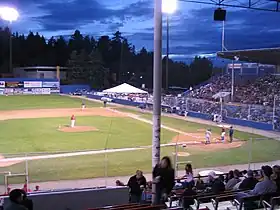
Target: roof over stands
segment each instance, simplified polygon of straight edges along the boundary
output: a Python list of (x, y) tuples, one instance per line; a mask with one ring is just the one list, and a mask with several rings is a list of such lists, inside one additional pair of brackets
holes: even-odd
[(147, 94), (148, 92), (135, 87), (126, 83), (124, 83), (122, 84), (117, 86), (109, 89), (103, 90), (104, 93), (125, 93), (127, 94), (132, 93), (143, 94)]
[(254, 63), (269, 64), (276, 65), (280, 65), (280, 48), (265, 48), (261, 49), (253, 49), (241, 50), (225, 51), (221, 52), (217, 52), (217, 56), (227, 59), (235, 60), (236, 57), (238, 57), (239, 61), (242, 61)]

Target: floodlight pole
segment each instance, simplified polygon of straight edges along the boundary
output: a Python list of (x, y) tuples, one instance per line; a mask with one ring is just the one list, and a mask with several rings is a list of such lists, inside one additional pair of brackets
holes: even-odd
[(273, 106), (273, 115), (272, 120), (273, 130), (275, 130), (275, 120), (276, 106), (276, 95), (274, 95)]
[(224, 98), (220, 97), (220, 114), (223, 121), (223, 99)]
[(231, 74), (232, 72), (231, 77), (231, 100), (233, 103), (234, 99), (234, 60), (232, 60), (232, 70)]
[(12, 53), (13, 49), (11, 48), (13, 48), (12, 43), (12, 26), (11, 28), (12, 24), (12, 21), (9, 21), (9, 27), (8, 25), (9, 31), (9, 69), (11, 74), (13, 71), (13, 63), (12, 58), (13, 60)]
[[(161, 99), (162, 77), (162, 0), (154, 0), (154, 44), (153, 67), (153, 130), (152, 153), (152, 165), (153, 169), (159, 162), (160, 158), (160, 144), (161, 122)], [(156, 204), (157, 201), (156, 196), (156, 185), (157, 184), (153, 183), (152, 188), (152, 204)]]
[(167, 20), (166, 25), (167, 23), (166, 28), (167, 26), (166, 33), (166, 38), (167, 36), (166, 41), (166, 89), (168, 92), (169, 82), (169, 14), (167, 14), (166, 17), (166, 22)]

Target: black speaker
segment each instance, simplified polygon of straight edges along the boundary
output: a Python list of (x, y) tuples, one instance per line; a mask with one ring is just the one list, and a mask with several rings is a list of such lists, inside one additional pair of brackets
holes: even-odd
[(225, 21), (226, 19), (226, 10), (224, 10), (220, 8), (219, 8), (215, 10), (214, 13), (214, 21)]

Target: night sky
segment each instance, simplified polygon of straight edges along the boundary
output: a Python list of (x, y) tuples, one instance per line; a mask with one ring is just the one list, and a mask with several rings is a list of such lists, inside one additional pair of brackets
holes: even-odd
[[(21, 33), (28, 34), (29, 31), (38, 32), (48, 38), (52, 36), (65, 35), (71, 35), (75, 29), (80, 30), (82, 34), (89, 34), (97, 37), (101, 35), (110, 35), (118, 30), (122, 32), (125, 37), (139, 49), (144, 46), (150, 50), (153, 50), (153, 0), (105, 0), (101, 1), (93, 0), (1, 0), (1, 5), (13, 5), (20, 11), (20, 19), (12, 24), (12, 29)], [(177, 12), (172, 15), (170, 23), (170, 53), (192, 57), (196, 55), (215, 53), (221, 49), (221, 40), (222, 22), (213, 22), (213, 12), (216, 7), (183, 2), (179, 2)], [(255, 11), (243, 9), (231, 8), (227, 8), (227, 21), (225, 25), (226, 30), (225, 39), (227, 50), (269, 47), (278, 47), (280, 34), (280, 13), (273, 12)], [(3, 26), (8, 24), (1, 21), (0, 25)], [(163, 16), (163, 24), (165, 25), (165, 16)], [(165, 38), (165, 26), (163, 33)], [(240, 0), (239, 2), (245, 2), (245, 0)]]

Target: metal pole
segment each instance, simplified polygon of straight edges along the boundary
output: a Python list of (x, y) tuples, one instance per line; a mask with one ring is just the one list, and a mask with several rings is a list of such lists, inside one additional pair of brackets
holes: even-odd
[[(29, 188), (29, 176), (28, 165), (28, 161), (26, 158), (25, 167), (25, 179), (26, 179), (25, 181), (27, 192)], [(27, 158), (27, 153), (26, 156)]]
[(169, 14), (166, 15), (167, 27), (166, 31), (167, 35), (166, 33), (167, 38), (166, 41), (167, 41), (166, 46), (166, 89), (168, 92), (169, 83), (168, 79), (169, 81)]
[(221, 108), (220, 113), (222, 120), (223, 118), (223, 100), (221, 96), (220, 98), (220, 110)]
[(222, 21), (222, 53), (224, 50), (224, 39), (225, 33), (224, 35), (225, 30), (224, 32), (225, 27), (224, 29), (225, 23), (225, 21)]
[(233, 103), (234, 99), (234, 59), (232, 62), (232, 73), (231, 78), (232, 76), (231, 80), (232, 78), (231, 84), (232, 82), (231, 87), (231, 100)]
[[(162, 0), (154, 0), (154, 39), (153, 72), (153, 123), (152, 158), (152, 165), (153, 169), (159, 162), (160, 158), (160, 144), (161, 122), (161, 99), (162, 77)], [(156, 185), (157, 184), (153, 183), (152, 188), (152, 203), (155, 204), (156, 202)]]
[(272, 120), (273, 130), (275, 130), (275, 120), (276, 106), (276, 95), (274, 95), (273, 108), (273, 115)]
[(175, 165), (174, 163), (175, 169), (175, 176), (178, 177), (178, 169), (177, 165), (178, 161), (178, 140), (176, 141), (175, 150), (175, 161), (174, 159)]
[(248, 169), (249, 171), (251, 167), (252, 155), (252, 149), (253, 143), (252, 142), (253, 140), (251, 136), (250, 140), (250, 144), (248, 158)]
[(248, 114), (247, 119), (250, 120), (251, 119), (251, 115), (250, 111), (251, 109), (251, 105), (249, 105), (248, 108)]
[(9, 28), (10, 33), (9, 40), (9, 67), (10, 73), (13, 73), (13, 68), (12, 63), (13, 65), (12, 56), (12, 30), (11, 23), (10, 21)]

